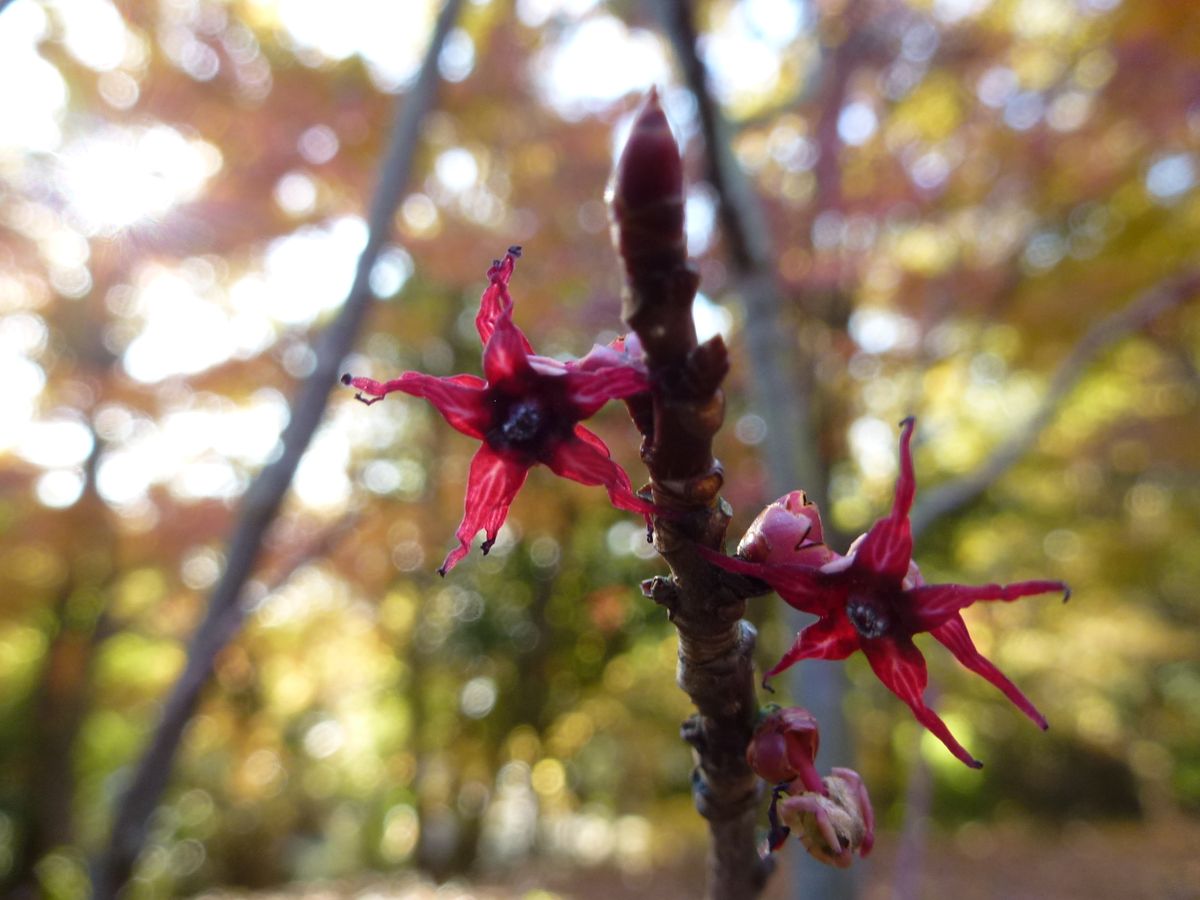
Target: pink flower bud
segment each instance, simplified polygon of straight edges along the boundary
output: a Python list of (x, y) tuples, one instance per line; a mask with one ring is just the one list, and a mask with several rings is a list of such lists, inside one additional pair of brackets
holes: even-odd
[(814, 765), (819, 745), (819, 733), (817, 721), (807, 710), (798, 707), (780, 708), (776, 707), (762, 719), (747, 749), (747, 761), (756, 774), (775, 785), (799, 781), (807, 791), (824, 792), (824, 787)]
[(740, 540), (737, 552), (743, 559), (757, 563), (796, 563), (820, 567), (836, 556), (824, 543), (823, 530), (818, 507), (809, 500), (803, 491), (797, 490), (785, 495), (763, 509)]

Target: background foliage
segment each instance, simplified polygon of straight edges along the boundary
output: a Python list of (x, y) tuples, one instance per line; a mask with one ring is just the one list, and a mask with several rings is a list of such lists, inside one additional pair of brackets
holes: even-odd
[[(1045, 711), (1054, 728), (1044, 736), (943, 654), (929, 654), (940, 710), (988, 768), (968, 772), (930, 741), (856, 660), (847, 708), (863, 771), (888, 827), (902, 824), (906, 777), (920, 754), (934, 772), (933, 821), (969, 842), (979, 822), (1171, 821), (1200, 809), (1199, 592), (1200, 315), (1187, 288), (1109, 345), (1087, 344), (1096, 324), (1192, 269), (1200, 218), (1200, 14), (1170, 0), (716, 1), (696, 4), (702, 58), (771, 227), (780, 305), (815, 421), (827, 516), (845, 541), (886, 509), (895, 472), (896, 421), (916, 413), (921, 491), (975, 471), (1049, 401), (1029, 451), (976, 500), (931, 522), (916, 551), (929, 580), (1067, 579), (1077, 603), (1033, 602), (968, 613), (977, 641)], [(77, 897), (85, 857), (104, 841), (114, 801), (147, 739), (223, 561), (224, 540), (249, 477), (271, 458), (295, 383), (312, 368), (311, 337), (346, 295), (393, 99), (413, 77), (436, 11), (430, 3), (324, 5), (291, 0), (17, 0), (0, 13), (0, 412), (0, 876), (13, 885), (38, 882), (49, 896)], [(609, 510), (594, 491), (535, 472), (490, 557), (471, 556), (444, 582), (434, 574), (461, 511), (462, 482), (472, 447), (417, 401), (393, 399), (367, 410), (340, 390), (300, 469), (248, 599), (254, 614), (226, 652), (190, 730), (138, 873), (148, 896), (413, 866), (436, 875), (523, 866), (531, 856), (644, 873), (692, 853), (703, 832), (688, 795), (691, 759), (676, 730), (689, 708), (673, 684), (674, 632), (636, 585), (659, 570), (636, 519)], [(541, 352), (581, 354), (619, 329), (619, 280), (601, 193), (638, 92), (657, 82), (690, 159), (689, 241), (703, 276), (700, 328), (725, 330), (738, 361), (746, 314), (701, 158), (696, 110), (649, 5), (572, 0), (469, 2), (439, 61), (444, 81), (393, 236), (371, 280), (378, 302), (350, 369), (381, 377), (407, 367), (443, 374), (478, 370), (472, 319), (488, 262), (513, 242), (527, 250), (513, 282), (517, 319)], [(750, 401), (750, 364), (741, 356), (728, 387), (729, 422), (718, 443), (738, 533), (769, 497), (760, 450), (773, 416)], [(597, 426), (637, 481), (636, 433), (615, 408)], [(763, 660), (770, 663), (791, 637), (770, 599), (759, 601)], [(1052, 379), (1074, 357), (1079, 377), (1056, 395)]]

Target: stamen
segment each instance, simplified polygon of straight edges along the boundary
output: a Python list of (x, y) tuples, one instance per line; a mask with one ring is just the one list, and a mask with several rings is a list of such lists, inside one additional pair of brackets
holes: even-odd
[(846, 614), (851, 623), (862, 637), (870, 639), (877, 639), (887, 634), (892, 626), (892, 616), (884, 603), (878, 598), (868, 595), (851, 595), (846, 604)]
[(541, 408), (535, 401), (527, 400), (522, 400), (511, 407), (505, 420), (500, 427), (501, 435), (506, 442), (516, 445), (528, 444), (536, 437), (542, 425), (543, 417)]

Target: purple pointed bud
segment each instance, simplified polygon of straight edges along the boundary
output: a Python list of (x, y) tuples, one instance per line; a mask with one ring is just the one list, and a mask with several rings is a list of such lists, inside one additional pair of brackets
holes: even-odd
[(614, 220), (614, 240), (624, 261), (630, 280), (636, 282), (663, 277), (686, 262), (686, 241), (684, 227), (683, 167), (680, 152), (658, 98), (657, 91), (652, 88), (638, 113), (609, 187), (609, 200)]

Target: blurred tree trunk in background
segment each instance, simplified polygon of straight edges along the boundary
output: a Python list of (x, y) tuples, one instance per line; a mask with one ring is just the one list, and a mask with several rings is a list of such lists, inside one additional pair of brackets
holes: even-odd
[[(660, 14), (686, 83), (696, 98), (706, 161), (705, 175), (719, 197), (718, 217), (731, 263), (733, 286), (745, 309), (745, 338), (754, 404), (767, 425), (763, 443), (769, 500), (800, 488), (823, 510), (828, 510), (829, 461), (821, 452), (819, 409), (836, 398), (821, 396), (812, 349), (813, 337), (824, 323), (810, 322), (803, 310), (830, 306), (803, 297), (800, 304), (784, 302), (784, 289), (777, 274), (778, 255), (763, 206), (734, 152), (730, 127), (712, 94), (704, 65), (698, 54), (694, 7), (688, 0), (659, 0)], [(788, 695), (796, 703), (809, 709), (821, 724), (821, 766), (855, 766), (853, 743), (843, 704), (847, 683), (842, 667), (804, 660), (787, 674)], [(818, 134), (824, 137), (817, 164), (818, 188), (808, 220), (838, 206), (840, 172), (836, 126), (853, 60), (839, 48), (825, 53), (826, 65), (813, 76), (820, 101)], [(805, 855), (793, 853), (797, 897), (848, 900), (856, 895), (857, 870), (843, 871), (817, 863)], [(799, 631), (811, 618), (788, 607), (782, 611), (791, 631)], [(857, 2), (840, 14), (841, 20), (854, 23), (863, 4)], [(825, 531), (830, 546), (841, 547), (842, 537), (831, 523)]]
[(87, 473), (82, 497), (65, 516), (77, 547), (70, 553), (67, 574), (54, 606), (54, 618), (31, 714), (31, 735), (26, 774), (28, 823), (25, 840), (9, 878), (16, 897), (37, 897), (40, 893), (35, 874), (36, 863), (54, 849), (71, 845), (76, 839), (74, 807), (77, 784), (74, 755), (79, 731), (93, 697), (91, 682), (96, 650), (107, 635), (108, 606), (117, 566), (108, 509), (95, 492), (95, 468), (102, 451), (102, 442), (97, 438), (85, 469)]
[(243, 591), (255, 569), (267, 530), (275, 519), (301, 459), (324, 414), (330, 393), (337, 384), (342, 363), (354, 344), (372, 298), (370, 279), (378, 258), (394, 227), (394, 218), (409, 181), (424, 118), (436, 92), (440, 51), (458, 16), (462, 0), (445, 0), (416, 80), (398, 104), (388, 151), (380, 166), (378, 184), (370, 207), (367, 242), (359, 257), (352, 285), (339, 313), (314, 342), (315, 365), (301, 385), (291, 406), (289, 421), (280, 438), (281, 454), (258, 473), (242, 499), (240, 514), (229, 540), (226, 566), (211, 595), (208, 609), (189, 645), (186, 666), (165, 703), (163, 715), (125, 793), (117, 804), (108, 848), (96, 858), (93, 879), (96, 900), (112, 898), (130, 878), (152, 814), (166, 788), (183, 733), (210, 678), (217, 655), (239, 631), (245, 614)]

